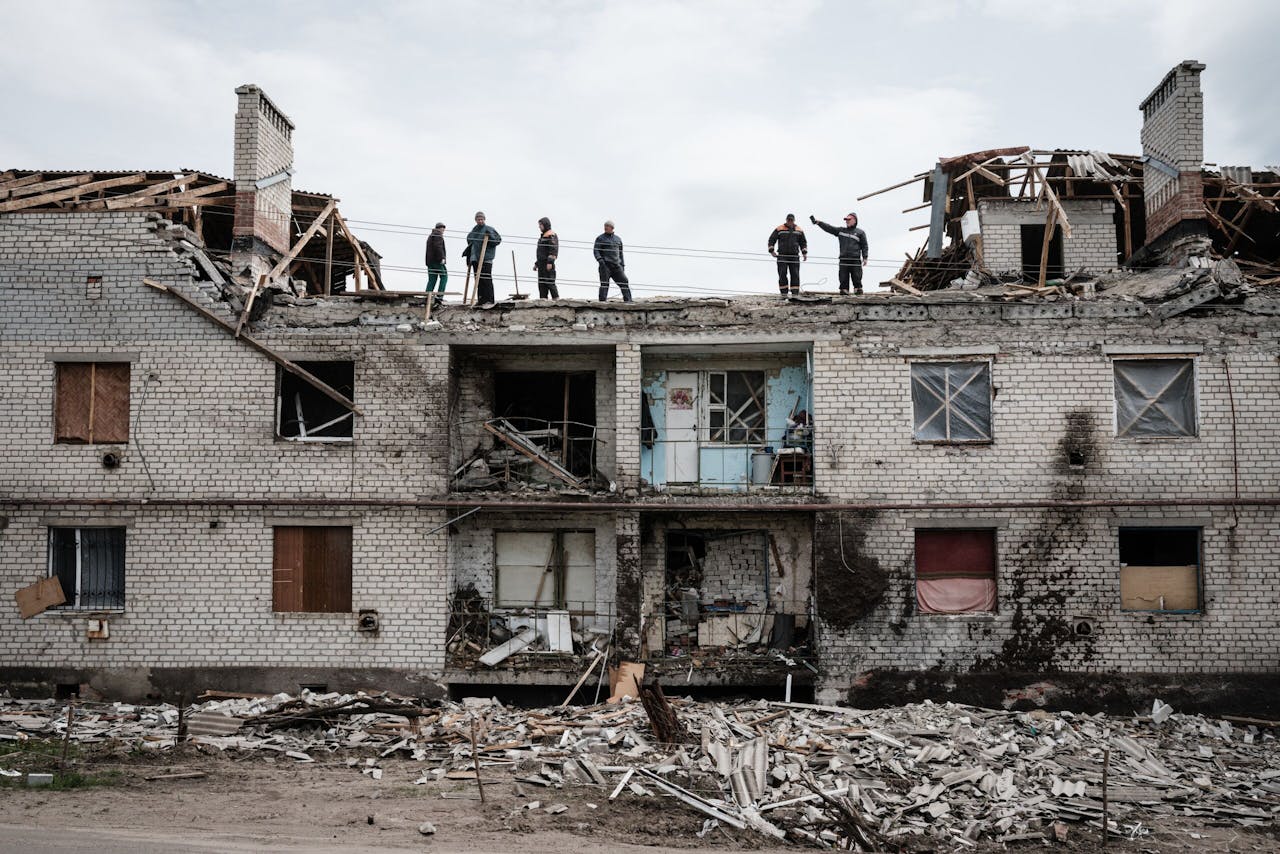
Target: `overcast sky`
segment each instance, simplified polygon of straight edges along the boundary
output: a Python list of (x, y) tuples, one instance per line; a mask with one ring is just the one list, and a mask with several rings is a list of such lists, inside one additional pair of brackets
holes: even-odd
[[(1140, 153), (1138, 103), (1183, 58), (1205, 61), (1206, 160), (1222, 164), (1270, 165), (1280, 162), (1280, 88), (1275, 81), (1274, 41), (1280, 8), (1273, 0), (1200, 2), (1177, 0), (1083, 0), (1048, 6), (1012, 0), (853, 2), (715, 0), (411, 2), (20, 2), (0, 0), (7, 45), (0, 55), (0, 169), (197, 169), (230, 176), (236, 85), (258, 83), (295, 123), (295, 188), (333, 193), (356, 231), (382, 252), (392, 288), (420, 288), (422, 261), (422, 230), (440, 219), (461, 232), (480, 208), (505, 238), (495, 270), (509, 275), (515, 248), (523, 290), (532, 285), (532, 241), (538, 216), (549, 216), (565, 244), (560, 267), (563, 296), (593, 295), (595, 266), (586, 247), (610, 217), (628, 247), (628, 270), (638, 294), (777, 293), (774, 269), (764, 252), (767, 235), (791, 211), (809, 230), (812, 256), (802, 279), (834, 290), (834, 238), (807, 226), (810, 212), (832, 223), (853, 208), (870, 237), (870, 281), (886, 280), (923, 239), (927, 212), (900, 213), (922, 201), (918, 185), (858, 203), (855, 197), (928, 170), (939, 157), (1010, 144)], [(723, 251), (752, 256), (731, 260), (643, 252), (641, 246)], [(456, 268), (462, 240), (450, 236), (450, 268)]]

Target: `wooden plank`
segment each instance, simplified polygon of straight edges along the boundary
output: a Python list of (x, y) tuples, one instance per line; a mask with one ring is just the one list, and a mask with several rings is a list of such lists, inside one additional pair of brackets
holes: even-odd
[[(180, 207), (205, 201), (209, 197), (230, 190), (232, 185), (224, 181), (168, 195), (159, 195), (143, 192), (87, 203), (78, 207), (94, 210), (93, 205), (104, 204), (107, 210), (123, 210), (139, 207)], [(172, 187), (174, 182), (165, 182)], [(185, 183), (176, 178), (179, 183)]]
[(11, 212), (67, 199), (81, 195), (121, 186), (141, 183), (146, 180), (145, 172), (136, 174), (83, 184), (71, 188), (20, 199), (14, 199), (0, 204), (0, 213)]
[(267, 275), (268, 281), (273, 280), (283, 272), (311, 239), (316, 235), (326, 219), (334, 210), (338, 199), (331, 199), (329, 203), (313, 221), (309, 227), (298, 239), (290, 250), (275, 266)]
[(259, 291), (267, 283), (267, 277), (265, 274), (259, 276), (247, 297), (244, 308), (238, 321), (235, 325), (233, 331), (233, 337), (239, 338), (243, 327), (246, 322), (253, 304)]
[(41, 613), (51, 607), (63, 604), (67, 601), (59, 579), (55, 576), (50, 576), (15, 592), (15, 599), (20, 611), (21, 618), (25, 620)]
[(1047, 215), (1038, 275), (1038, 287), (1044, 287), (1047, 276), (1047, 263), (1056, 224), (1056, 209), (1051, 207)]
[(888, 283), (891, 289), (907, 294), (915, 296), (922, 296), (925, 294), (918, 289), (902, 281), (896, 277), (892, 277)]
[(272, 612), (297, 612), (303, 610), (303, 598), (305, 586), (304, 549), (304, 526), (276, 526), (273, 530), (273, 556), (272, 587), (273, 593)]
[(48, 181), (41, 181), (42, 175), (37, 175), (15, 181), (0, 191), (0, 199), (7, 198), (13, 199), (22, 196), (45, 193), (56, 189), (86, 184), (93, 180), (92, 172), (79, 175)]
[[(271, 348), (248, 335), (243, 335), (238, 339), (262, 354), (285, 370), (301, 379), (328, 397), (357, 415), (363, 416), (363, 411), (352, 401), (300, 366), (279, 354)], [(234, 333), (235, 326), (203, 306), (181, 291), (149, 278), (143, 278), (144, 284), (170, 294), (179, 299), (207, 319), (229, 332)]]
[(559, 465), (542, 454), (540, 449), (521, 437), (518, 431), (504, 420), (500, 419), (505, 426), (501, 427), (495, 426), (491, 421), (483, 424), (484, 429), (497, 437), (502, 441), (570, 485), (576, 487), (581, 487), (581, 480)]
[[(13, 193), (13, 191), (30, 185), (43, 183), (44, 177), (41, 172), (21, 178), (17, 178), (0, 183), (0, 199), (9, 198)], [(12, 175), (12, 171), (5, 174)]]
[(928, 177), (929, 173), (921, 173), (910, 179), (861, 196), (858, 196), (856, 200), (861, 201), (892, 190), (907, 186)]
[(341, 214), (335, 208), (332, 215), (350, 244), (357, 259), (356, 272), (355, 278), (357, 283), (356, 289), (359, 290), (359, 270), (361, 266), (367, 272), (371, 288), (380, 289), (377, 278), (373, 273), (370, 265), (357, 238), (352, 233)]
[(1011, 147), (985, 150), (947, 158), (939, 159), (938, 164), (944, 169), (967, 162), (986, 161), (999, 157), (1024, 155), (1031, 151), (1030, 146)]
[[(109, 210), (136, 204), (139, 199), (158, 195), (174, 188), (193, 183), (199, 176), (193, 172), (172, 179), (148, 186), (130, 194), (86, 202), (76, 207), (85, 210)], [(150, 199), (148, 204), (159, 204), (158, 200)]]

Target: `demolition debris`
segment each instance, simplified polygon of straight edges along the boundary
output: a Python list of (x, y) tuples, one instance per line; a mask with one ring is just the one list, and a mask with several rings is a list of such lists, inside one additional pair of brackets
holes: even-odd
[[(821, 847), (874, 851), (918, 838), (960, 849), (983, 841), (1064, 839), (1072, 822), (1133, 839), (1146, 835), (1166, 818), (1189, 817), (1208, 826), (1268, 828), (1280, 817), (1280, 722), (1181, 715), (1157, 700), (1150, 714), (1125, 718), (1038, 710), (1014, 713), (945, 702), (873, 710), (779, 702), (704, 703), (658, 698), (684, 744), (663, 743), (653, 732), (654, 709), (626, 697), (620, 703), (523, 710), (481, 698), (433, 704), (386, 694), (304, 693), (299, 696), (219, 695), (186, 709), (113, 703), (78, 703), (72, 716), (60, 701), (0, 700), (0, 741), (54, 740), (74, 742), (85, 751), (168, 750), (184, 740), (203, 752), (268, 753), (304, 763), (344, 764), (361, 775), (403, 774), (409, 760), (413, 784), (474, 779), (482, 794), (499, 781), (559, 792), (546, 812), (569, 811), (574, 793), (589, 800), (664, 797), (705, 816), (703, 834), (718, 826)], [(10, 752), (3, 763), (12, 766), (38, 753)], [(521, 800), (513, 809), (543, 809), (543, 800)], [(3, 768), (6, 778), (34, 769)]]

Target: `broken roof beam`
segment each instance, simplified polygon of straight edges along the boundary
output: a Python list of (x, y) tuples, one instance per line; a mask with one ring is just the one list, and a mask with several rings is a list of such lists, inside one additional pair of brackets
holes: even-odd
[(35, 194), (44, 194), (57, 189), (87, 184), (92, 181), (95, 176), (91, 173), (82, 174), (47, 181), (41, 180), (43, 175), (30, 176), (24, 179), (18, 179), (0, 191), (0, 199), (7, 198), (11, 200)]
[(856, 201), (861, 201), (886, 192), (913, 184), (928, 177), (931, 173), (925, 172), (917, 175), (910, 179), (876, 191), (857, 197)]
[(968, 163), (991, 160), (998, 157), (1024, 155), (1031, 150), (1029, 146), (1017, 146), (1005, 148), (990, 149), (952, 157), (939, 159), (938, 165), (945, 170)]
[[(46, 180), (41, 172), (23, 177), (6, 179), (0, 183), (0, 200), (21, 194), (16, 191), (34, 184), (43, 184)], [(90, 180), (90, 176), (78, 176), (86, 181)], [(11, 170), (7, 175), (13, 175)]]
[(1072, 238), (1072, 232), (1069, 220), (1056, 193), (1052, 188), (1046, 176), (1040, 171), (1041, 167), (1030, 153), (1023, 153), (1022, 158), (1028, 165), (1028, 172), (1034, 175), (1041, 185), (1038, 197), (1047, 199), (1055, 214), (1058, 224), (1062, 227), (1064, 238)]
[[(98, 181), (92, 181), (56, 191), (0, 203), (0, 213), (6, 213), (73, 198), (82, 195), (116, 187), (143, 183), (146, 179), (145, 172)], [(33, 185), (43, 187), (46, 185)]]
[(334, 219), (349, 242), (355, 256), (355, 282), (359, 291), (359, 271), (362, 267), (369, 279), (371, 289), (382, 290), (379, 278), (375, 275), (367, 258), (358, 240), (351, 231), (342, 215), (335, 209), (333, 213)]
[[(300, 366), (281, 355), (266, 345), (247, 335), (241, 335), (238, 339), (264, 355), (285, 370), (301, 379), (323, 394), (357, 415), (363, 416), (362, 410), (351, 400)], [(145, 277), (142, 282), (148, 286), (169, 294), (181, 300), (198, 313), (225, 330), (234, 334), (236, 328), (231, 323), (199, 303), (179, 289)]]

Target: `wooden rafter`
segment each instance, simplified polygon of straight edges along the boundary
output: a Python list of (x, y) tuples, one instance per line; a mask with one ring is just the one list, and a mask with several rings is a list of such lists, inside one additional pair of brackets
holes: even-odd
[(75, 186), (37, 195), (0, 203), (0, 213), (10, 212), (68, 199), (85, 194), (121, 186), (143, 183), (146, 179), (146, 173), (136, 174), (79, 184)]

